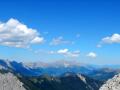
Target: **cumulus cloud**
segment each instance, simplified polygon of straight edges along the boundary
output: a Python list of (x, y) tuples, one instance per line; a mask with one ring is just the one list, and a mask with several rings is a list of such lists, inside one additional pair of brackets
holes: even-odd
[(102, 42), (105, 43), (111, 43), (109, 44), (116, 43), (120, 43), (120, 34), (116, 34), (118, 33), (114, 34), (111, 36), (106, 37), (102, 39)]
[(120, 44), (120, 34), (116, 33), (111, 36), (104, 37), (101, 41), (97, 46), (99, 48), (100, 46), (101, 48), (103, 44), (111, 44), (116, 43)]
[(80, 51), (72, 51), (72, 52), (67, 49), (61, 49), (57, 51), (57, 53), (63, 55), (67, 57), (79, 57), (80, 53)]
[(60, 54), (64, 54), (68, 53), (68, 49), (60, 49), (62, 50), (58, 50), (59, 55)]
[(91, 58), (96, 58), (97, 57), (96, 53), (92, 52), (91, 52), (86, 55)]
[(18, 47), (22, 48), (23, 47), (27, 47), (31, 45), (31, 44), (35, 44), (42, 43), (44, 40), (44, 38), (40, 36), (40, 35), (37, 31), (36, 29), (29, 28), (24, 24), (15, 19), (12, 18), (10, 19), (5, 23), (1, 22), (0, 25), (0, 45), (2, 45), (14, 47)]
[(65, 39), (61, 36), (60, 37), (54, 38), (50, 43), (50, 45), (57, 45), (66, 44), (70, 44), (74, 42), (72, 42), (67, 40), (63, 40)]

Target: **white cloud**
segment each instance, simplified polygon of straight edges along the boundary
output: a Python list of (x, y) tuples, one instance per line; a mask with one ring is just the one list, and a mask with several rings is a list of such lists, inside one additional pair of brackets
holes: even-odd
[(92, 52), (91, 52), (86, 55), (91, 58), (96, 58), (97, 57), (96, 53)]
[(67, 49), (61, 49), (56, 51), (50, 50), (52, 51), (42, 50), (35, 50), (34, 53), (40, 55), (42, 54), (47, 55), (61, 55), (65, 57), (76, 58), (80, 56), (80, 51), (79, 50), (75, 51), (70, 51)]
[(60, 49), (62, 50), (58, 50), (57, 53), (63, 55), (67, 57), (79, 57), (80, 53), (80, 51), (75, 51), (71, 52), (67, 49)]
[(44, 38), (36, 37), (30, 42), (34, 44), (34, 43), (38, 44), (36, 43), (42, 43), (43, 40), (44, 42)]
[(102, 39), (102, 42), (105, 43), (111, 43), (109, 44), (116, 43), (120, 43), (120, 34), (116, 34), (118, 33), (114, 34), (111, 36), (106, 37)]
[(120, 44), (120, 34), (114, 33), (116, 34), (114, 34), (111, 36), (104, 37), (101, 41), (97, 46), (99, 48), (100, 46), (101, 48), (103, 44), (111, 44), (116, 43)]
[(62, 36), (55, 38), (50, 42), (50, 45), (54, 45), (67, 44), (72, 44), (73, 42), (65, 40), (64, 40)]
[(79, 57), (80, 53), (80, 51), (72, 51), (74, 52), (69, 52), (68, 55), (70, 57)]
[(23, 47), (27, 47), (31, 45), (32, 44), (42, 43), (44, 40), (44, 38), (40, 36), (36, 29), (29, 28), (24, 24), (15, 19), (12, 18), (10, 19), (5, 23), (1, 22), (0, 25), (0, 45), (2, 45), (14, 47), (18, 47), (22, 48)]
[(60, 54), (64, 54), (68, 53), (68, 49), (60, 49), (62, 50), (58, 50), (59, 55)]

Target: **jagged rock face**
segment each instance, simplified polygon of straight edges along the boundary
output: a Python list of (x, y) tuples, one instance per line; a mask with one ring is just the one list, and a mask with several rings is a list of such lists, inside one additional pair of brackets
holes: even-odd
[(11, 73), (7, 73), (3, 74), (0, 73), (0, 90), (27, 90), (23, 87), (23, 83), (18, 80), (18, 78)]
[(120, 90), (120, 73), (119, 75), (115, 75), (113, 78), (108, 80), (99, 90)]

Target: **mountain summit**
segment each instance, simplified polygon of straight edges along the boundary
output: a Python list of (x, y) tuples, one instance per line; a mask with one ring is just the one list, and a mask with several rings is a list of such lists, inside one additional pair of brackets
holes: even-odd
[(116, 75), (111, 79), (110, 79), (99, 89), (102, 90), (120, 90), (120, 74)]

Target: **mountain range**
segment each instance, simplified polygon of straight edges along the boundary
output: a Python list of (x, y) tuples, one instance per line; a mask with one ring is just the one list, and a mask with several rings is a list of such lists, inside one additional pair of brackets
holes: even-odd
[(80, 73), (82, 74), (90, 77), (101, 81), (105, 81), (110, 78), (111, 78), (115, 75), (119, 73), (120, 73), (120, 69), (118, 68), (114, 69), (109, 67), (104, 67), (106, 66), (103, 67), (92, 65), (85, 64), (71, 61), (62, 61), (51, 63), (45, 63), (41, 62), (37, 63), (38, 62), (34, 63), (23, 63), (14, 61), (4, 60), (0, 59), (0, 68), (6, 70), (12, 71), (16, 73), (20, 73), (21, 75), (28, 76), (39, 76), (45, 74), (47, 74), (51, 76), (59, 76), (65, 73), (69, 72), (76, 73)]
[(8, 71), (9, 72), (2, 70), (1, 69), (0, 76), (0, 90), (98, 90), (103, 83), (103, 82), (96, 80), (90, 78), (86, 76), (81, 74), (69, 73), (65, 73), (65, 74), (58, 77), (46, 75), (34, 76), (23, 76), (19, 74), (14, 74)]
[[(118, 67), (116, 68), (112, 68), (104, 66), (104, 67), (92, 65), (89, 65), (75, 62), (74, 64), (72, 61), (65, 61), (50, 63), (41, 63), (43, 62), (35, 63), (23, 63), (14, 61), (4, 60), (1, 59), (0, 62), (0, 86), (3, 86), (0, 90), (7, 90), (9, 89), (7, 88), (12, 88), (8, 90), (10, 90), (19, 90), (99, 90), (100, 87), (100, 90), (120, 90), (118, 89), (109, 89), (111, 86), (109, 85), (113, 85), (114, 88), (114, 84), (116, 85), (116, 81), (118, 86), (119, 84), (119, 77), (120, 75), (116, 76), (120, 71)], [(15, 86), (12, 84), (16, 83)], [(118, 88), (119, 87), (115, 86), (116, 87)], [(114, 77), (115, 75), (115, 79)], [(108, 89), (106, 89), (107, 87)], [(114, 79), (111, 79), (112, 78)], [(3, 83), (4, 82), (6, 83)], [(12, 89), (13, 88), (15, 89)]]

